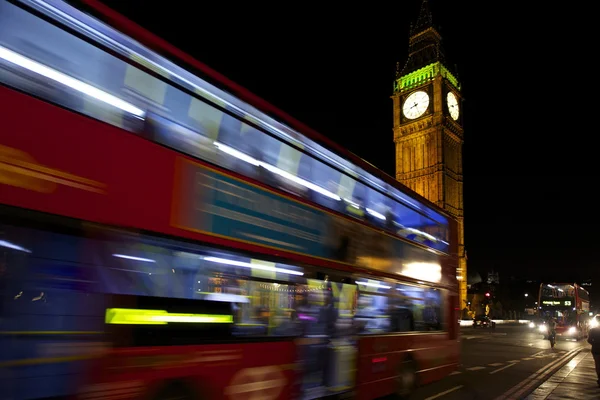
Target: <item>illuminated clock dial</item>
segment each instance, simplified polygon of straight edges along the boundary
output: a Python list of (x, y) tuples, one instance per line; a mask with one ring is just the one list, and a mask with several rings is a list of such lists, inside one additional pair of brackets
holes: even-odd
[(454, 93), (452, 92), (448, 92), (447, 97), (447, 102), (448, 110), (450, 115), (453, 120), (457, 120), (459, 116), (459, 108), (457, 99)]
[(406, 118), (411, 119), (415, 119), (419, 117), (424, 114), (428, 107), (430, 102), (429, 95), (424, 91), (416, 91), (409, 95), (405, 101), (403, 107), (403, 112)]

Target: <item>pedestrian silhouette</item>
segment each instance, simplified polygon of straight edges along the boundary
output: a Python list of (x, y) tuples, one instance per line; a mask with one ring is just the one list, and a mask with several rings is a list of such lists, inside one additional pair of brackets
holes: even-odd
[[(592, 345), (591, 352), (593, 356), (595, 363), (595, 367), (598, 380), (597, 381), (599, 388), (600, 386), (600, 327), (594, 327), (589, 332), (587, 341)], [(600, 316), (595, 316), (596, 322), (600, 322)]]

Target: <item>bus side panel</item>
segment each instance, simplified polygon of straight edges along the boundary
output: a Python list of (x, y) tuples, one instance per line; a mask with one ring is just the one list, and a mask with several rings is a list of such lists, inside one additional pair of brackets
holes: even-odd
[(416, 333), (412, 334), (377, 336), (367, 336), (359, 338), (359, 352), (357, 388), (358, 399), (372, 399), (388, 395), (396, 391), (396, 380), (403, 361), (412, 361), (417, 373), (417, 384), (427, 384), (443, 378), (456, 369), (458, 361), (458, 341), (448, 339), (448, 333)]
[(93, 364), (88, 382), (80, 391), (78, 398), (83, 400), (92, 398), (115, 399), (154, 399), (171, 394), (169, 390), (185, 388), (191, 389), (191, 393), (201, 399), (216, 399), (238, 400), (247, 399), (260, 394), (272, 399), (288, 399), (297, 397), (296, 354), (295, 346), (293, 341), (234, 344), (133, 348), (112, 350), (104, 357)]
[[(310, 262), (325, 264), (336, 263), (337, 267), (354, 264), (391, 273), (389, 260), (416, 249), (406, 242), (338, 216), (252, 184), (245, 179), (209, 166), (114, 127), (68, 111), (4, 87), (0, 86), (0, 106), (4, 112), (4, 129), (0, 130), (0, 167), (4, 170), (0, 177), (0, 203), (105, 224), (136, 228), (231, 246), (233, 239), (239, 248), (270, 253), (266, 246), (285, 252), (296, 259), (311, 257)], [(411, 262), (430, 262), (430, 253), (420, 248)]]

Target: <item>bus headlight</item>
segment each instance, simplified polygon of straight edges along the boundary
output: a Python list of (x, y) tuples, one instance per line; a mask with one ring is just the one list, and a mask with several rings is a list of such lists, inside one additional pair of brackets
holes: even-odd
[(539, 331), (542, 333), (546, 333), (547, 331), (547, 327), (544, 325), (540, 325), (539, 327)]
[(577, 332), (577, 328), (572, 326), (572, 328), (571, 326), (568, 330), (568, 334), (572, 334), (571, 335), (576, 333)]

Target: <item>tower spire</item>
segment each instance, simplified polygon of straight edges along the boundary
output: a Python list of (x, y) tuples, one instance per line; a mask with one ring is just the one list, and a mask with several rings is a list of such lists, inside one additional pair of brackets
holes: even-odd
[(428, 0), (423, 0), (421, 6), (419, 16), (415, 24), (411, 26), (410, 36), (411, 36), (417, 33), (433, 27), (433, 21), (431, 12), (429, 6)]
[(442, 43), (442, 37), (433, 24), (433, 20), (428, 0), (422, 0), (419, 15), (415, 23), (410, 26), (408, 58), (404, 66), (397, 74), (396, 78), (433, 63), (440, 62), (446, 65), (446, 59)]

